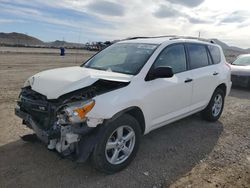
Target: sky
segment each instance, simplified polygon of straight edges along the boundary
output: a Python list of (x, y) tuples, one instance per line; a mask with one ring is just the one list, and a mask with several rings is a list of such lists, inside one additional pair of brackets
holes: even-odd
[(244, 48), (250, 48), (250, 0), (31, 0), (0, 0), (0, 32), (16, 32), (25, 33), (38, 38), (44, 41), (64, 40), (72, 42), (79, 42), (83, 43), (87, 42), (113, 40), (137, 36), (185, 35), (186, 36), (198, 36), (199, 32), (203, 38), (218, 38), (228, 44)]

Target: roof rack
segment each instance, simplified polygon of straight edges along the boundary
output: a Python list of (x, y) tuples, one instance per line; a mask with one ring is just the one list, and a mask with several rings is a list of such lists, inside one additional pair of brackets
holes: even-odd
[(162, 38), (167, 37), (171, 38), (169, 40), (185, 39), (193, 39), (202, 41), (211, 43), (215, 44), (216, 43), (215, 41), (211, 39), (207, 39), (198, 37), (185, 36), (171, 35), (165, 35), (167, 36), (162, 36), (146, 37), (133, 37), (125, 39), (126, 40), (131, 40), (140, 39), (155, 38)]
[(164, 36), (160, 36), (146, 37), (142, 37), (144, 36), (140, 37), (141, 36), (136, 37), (131, 37), (124, 40), (128, 40), (141, 39), (154, 38), (161, 38), (170, 37), (168, 38), (172, 37), (176, 37), (176, 35), (168, 35)]
[(215, 41), (211, 39), (207, 39), (198, 37), (184, 36), (178, 36), (171, 38), (168, 40), (182, 39), (192, 39), (201, 41), (208, 42), (213, 44), (217, 43)]

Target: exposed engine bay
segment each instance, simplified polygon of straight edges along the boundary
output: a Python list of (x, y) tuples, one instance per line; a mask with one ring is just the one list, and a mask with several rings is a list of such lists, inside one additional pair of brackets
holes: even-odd
[[(47, 97), (33, 90), (30, 86), (22, 88), (15, 111), (16, 115), (22, 118), (25, 125), (34, 130), (38, 138), (44, 142), (50, 150), (54, 150), (54, 149), (64, 156), (67, 156), (73, 153), (76, 154), (78, 162), (86, 160), (98, 137), (99, 130), (99, 126), (95, 127), (90, 127), (88, 126), (86, 114), (94, 107), (95, 103), (94, 97), (108, 92), (117, 89), (127, 86), (130, 82), (122, 82), (99, 79), (96, 82), (89, 86), (63, 95), (56, 99), (47, 99)], [(95, 123), (99, 125), (103, 123), (104, 119)]]

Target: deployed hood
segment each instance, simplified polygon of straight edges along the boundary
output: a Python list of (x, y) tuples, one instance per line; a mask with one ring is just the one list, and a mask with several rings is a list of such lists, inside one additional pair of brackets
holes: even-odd
[(29, 78), (28, 81), (32, 89), (37, 92), (44, 95), (49, 99), (56, 99), (62, 95), (91, 85), (100, 79), (121, 82), (129, 82), (133, 76), (124, 74), (111, 72), (92, 69), (81, 67), (68, 67), (66, 68), (61, 68), (44, 71), (37, 74)]
[(246, 76), (250, 76), (250, 65), (244, 66), (235, 65), (231, 65), (231, 71), (232, 75)]

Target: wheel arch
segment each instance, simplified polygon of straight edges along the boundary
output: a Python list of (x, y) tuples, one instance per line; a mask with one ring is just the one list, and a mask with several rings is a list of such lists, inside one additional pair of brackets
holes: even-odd
[(145, 129), (146, 125), (145, 124), (145, 120), (144, 115), (142, 111), (139, 107), (135, 106), (133, 106), (128, 108), (127, 108), (117, 113), (109, 120), (107, 121), (112, 121), (116, 119), (126, 113), (127, 114), (131, 115), (133, 117), (137, 120), (139, 124), (141, 129), (141, 133), (143, 134), (145, 133)]
[(224, 93), (226, 97), (227, 91), (227, 87), (225, 83), (221, 83), (221, 84), (217, 86), (215, 90), (219, 88), (220, 89), (224, 92)]

